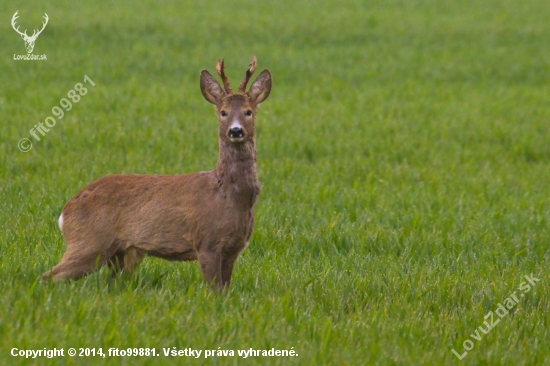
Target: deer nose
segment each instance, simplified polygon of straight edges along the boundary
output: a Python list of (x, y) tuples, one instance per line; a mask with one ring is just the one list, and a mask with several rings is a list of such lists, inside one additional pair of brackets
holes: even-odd
[(238, 126), (234, 126), (229, 129), (228, 134), (229, 138), (233, 141), (242, 141), (242, 138), (243, 140), (245, 134), (243, 128)]

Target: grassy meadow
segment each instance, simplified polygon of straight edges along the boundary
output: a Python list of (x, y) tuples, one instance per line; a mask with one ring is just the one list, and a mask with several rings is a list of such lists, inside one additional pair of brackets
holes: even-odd
[[(207, 364), (211, 365), (550, 365), (549, 245), (550, 241), (550, 8), (547, 0), (513, 1), (392, 0), (388, 1), (165, 1), (71, 2), (30, 0), (21, 3), (7, 2), (0, 11), (0, 227), (0, 364), (121, 365)], [(258, 57), (258, 72), (267, 67), (273, 76), (273, 90), (260, 109), (256, 121), (259, 177), (263, 188), (255, 209), (257, 223), (249, 246), (237, 261), (230, 290), (223, 294), (213, 293), (204, 283), (197, 263), (177, 263), (146, 257), (132, 278), (111, 280), (106, 268), (77, 282), (54, 284), (38, 281), (39, 276), (59, 261), (66, 247), (56, 223), (64, 203), (90, 181), (112, 173), (180, 174), (213, 169), (218, 155), (215, 108), (200, 95), (199, 74), (203, 68), (214, 74), (216, 59), (225, 58), (226, 72), (234, 87), (241, 81), (253, 53)], [(157, 357), (70, 357), (26, 359), (11, 356), (12, 349), (72, 348), (156, 348)], [(86, 76), (95, 83), (38, 142), (28, 132), (52, 114), (51, 110)], [(11, 29), (10, 19), (18, 9), (21, 29), (39, 28), (44, 11), (50, 16), (48, 25), (36, 41), (34, 55), (47, 54), (47, 61), (15, 61), (13, 55), (26, 54), (22, 38)], [(491, 331), (470, 337), (514, 290), (519, 300)], [(163, 348), (235, 351), (235, 357), (164, 357)], [(295, 357), (237, 357), (237, 350), (295, 350)], [(519, 296), (518, 288), (530, 274), (541, 280)], [(18, 149), (18, 140), (28, 138), (34, 145), (26, 154)]]

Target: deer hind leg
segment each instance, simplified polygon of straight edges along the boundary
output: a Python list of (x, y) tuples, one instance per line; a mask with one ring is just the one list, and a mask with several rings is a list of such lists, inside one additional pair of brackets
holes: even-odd
[(204, 250), (199, 252), (198, 257), (198, 261), (205, 280), (213, 288), (219, 290), (223, 290), (223, 285), (221, 269), (221, 253), (218, 251), (210, 251)]
[(113, 277), (117, 274), (123, 269), (124, 265), (124, 252), (122, 251), (117, 251), (111, 258), (108, 262), (108, 266), (111, 271), (111, 273)]
[(138, 265), (145, 254), (143, 250), (133, 246), (129, 246), (124, 253), (123, 265), (123, 269), (129, 273), (133, 272)]
[(51, 270), (43, 274), (42, 278), (47, 279), (52, 278), (54, 282), (65, 280), (76, 280), (98, 269), (107, 263), (112, 256), (111, 250), (104, 251), (100, 250), (96, 250), (97, 246), (92, 245), (92, 243), (83, 244), (77, 243), (72, 243), (72, 245), (68, 243), (68, 248), (62, 258), (61, 262)]
[(117, 273), (122, 271), (126, 273), (132, 273), (138, 265), (145, 254), (145, 251), (142, 250), (133, 246), (129, 246), (126, 250), (122, 251), (123, 250), (118, 251), (112, 256), (108, 262), (108, 265), (111, 270), (113, 275), (116, 275)]

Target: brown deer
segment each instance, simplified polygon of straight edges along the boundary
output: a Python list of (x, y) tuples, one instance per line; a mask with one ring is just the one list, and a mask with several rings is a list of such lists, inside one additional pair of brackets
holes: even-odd
[(256, 67), (255, 55), (237, 92), (233, 93), (224, 71), (224, 60), (218, 60), (216, 68), (224, 84), (224, 90), (207, 70), (202, 70), (200, 78), (201, 92), (206, 100), (216, 106), (219, 123), (219, 158), (214, 170), (183, 175), (109, 175), (90, 183), (66, 204), (59, 219), (59, 224), (67, 244), (67, 249), (60, 263), (51, 270), (43, 274), (44, 279), (51, 278), (55, 281), (80, 278), (106, 264), (115, 272), (132, 271), (145, 255), (180, 261), (198, 260), (205, 279), (214, 289), (223, 289), (229, 286), (234, 264), (239, 254), (248, 244), (254, 225), (253, 206), (261, 190), (257, 176), (254, 122), (258, 105), (268, 97), (271, 89), (271, 76), (268, 70), (262, 71), (246, 93), (246, 86)]

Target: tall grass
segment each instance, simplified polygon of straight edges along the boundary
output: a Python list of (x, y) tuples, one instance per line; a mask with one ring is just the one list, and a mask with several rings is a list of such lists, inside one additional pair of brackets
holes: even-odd
[[(0, 122), (1, 277), (0, 360), (6, 364), (191, 364), (434, 365), (458, 363), (477, 365), (550, 365), (548, 300), (550, 195), (549, 12), (547, 1), (325, 1), (316, 3), (300, 0), (273, 3), (246, 1), (86, 2), (32, 1), (4, 6), (1, 11)], [(105, 269), (76, 282), (55, 285), (36, 281), (39, 275), (58, 262), (65, 248), (56, 220), (65, 202), (87, 183), (109, 173), (180, 174), (213, 168), (217, 157), (217, 122), (212, 107), (201, 97), (198, 78), (201, 69), (213, 71), (216, 59), (224, 57), (230, 80), (240, 80), (253, 52), (258, 56), (258, 69), (268, 68), (274, 77), (272, 93), (259, 110), (257, 123), (259, 170), (263, 190), (256, 207), (256, 228), (250, 245), (237, 263), (229, 293), (214, 294), (204, 285), (197, 263), (173, 263), (147, 257), (130, 280), (111, 279)], [(295, 349), (297, 357), (215, 357), (198, 359), (165, 357), (56, 358), (27, 360), (9, 355), (12, 349), (125, 348), (133, 347), (193, 349)], [(532, 273), (541, 280), (460, 362), (450, 350), (464, 351), (463, 344), (493, 310)], [(28, 131), (51, 114), (51, 110), (86, 74), (97, 84), (38, 142)], [(22, 40), (11, 28), (8, 21), (17, 9), (23, 29), (38, 26), (45, 11), (51, 20), (37, 40), (34, 54), (47, 54), (48, 61), (14, 61), (12, 54), (25, 54)], [(33, 141), (32, 151), (23, 154), (16, 146), (21, 137)]]

